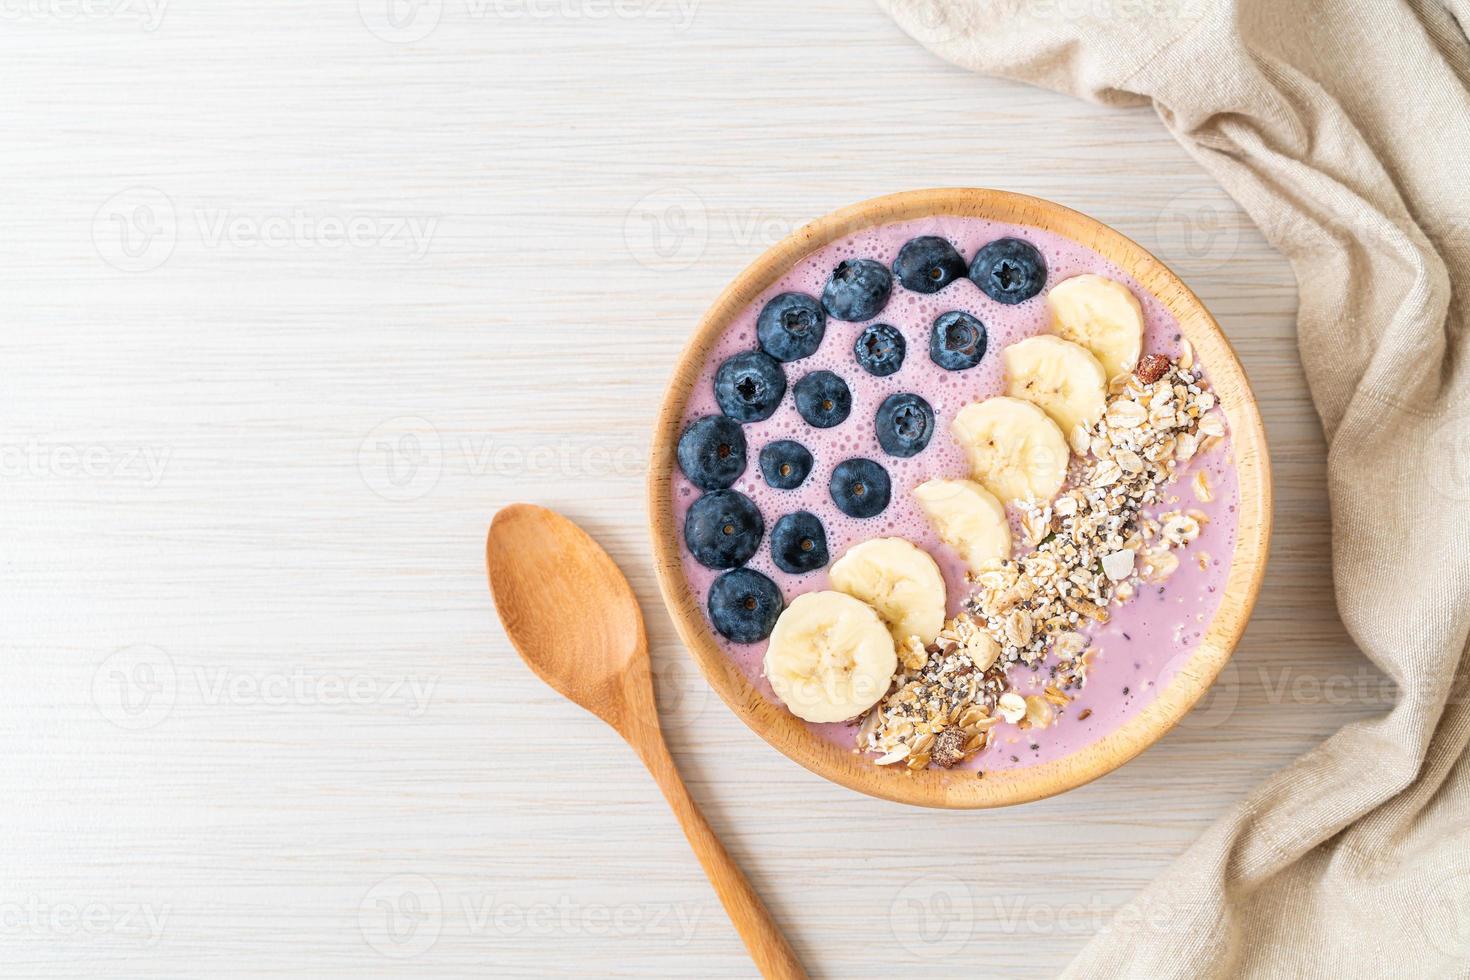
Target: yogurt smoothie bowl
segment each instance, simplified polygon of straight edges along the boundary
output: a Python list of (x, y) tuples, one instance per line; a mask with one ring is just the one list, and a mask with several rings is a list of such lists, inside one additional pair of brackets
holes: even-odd
[[(1178, 316), (1116, 260), (1058, 230), (981, 213), (921, 213), (915, 217), (846, 225), (783, 267), (715, 330), (690, 363), (688, 389), (674, 417), (674, 459), (654, 506), (665, 506), (673, 577), (698, 607), (701, 629), (766, 710), (787, 713), (805, 737), (871, 771), (858, 788), (907, 777), (1001, 781), (1032, 770), (1065, 770), (1158, 707), (1159, 694), (1196, 658), (1229, 593), (1255, 595), (1259, 560), (1232, 584), (1242, 517), (1235, 431), (1213, 384), (1214, 366), (1187, 337)], [(1258, 500), (1250, 508), (1250, 552), (1262, 545)], [(1251, 408), (1252, 484), (1258, 483), (1257, 420)], [(1062, 789), (1098, 774), (1078, 770), (1051, 782)]]

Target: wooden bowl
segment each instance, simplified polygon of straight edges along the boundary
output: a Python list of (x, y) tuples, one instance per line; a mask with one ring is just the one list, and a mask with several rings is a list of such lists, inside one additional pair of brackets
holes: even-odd
[[(708, 311), (678, 362), (654, 430), (648, 494), (656, 569), (662, 595), (679, 632), (707, 680), (744, 722), (769, 743), (812, 772), (865, 794), (913, 805), (950, 808), (987, 808), (1037, 800), (1082, 785), (1124, 764), (1164, 735), (1200, 698), (1224, 666), (1247, 623), (1265, 571), (1272, 516), (1270, 466), (1263, 424), (1240, 362), (1212, 315), (1174, 273), (1139, 245), (1090, 217), (1038, 198), (988, 189), (956, 188), (904, 192), (852, 205), (812, 222), (767, 251), (737, 277)], [(681, 567), (680, 532), (672, 516), (671, 485), (676, 447), (687, 399), (711, 349), (732, 319), (809, 253), (865, 228), (935, 215), (975, 217), (1040, 228), (1082, 243), (1123, 269), (1170, 311), (1206, 367), (1229, 424), (1239, 491), (1236, 546), (1224, 597), (1192, 656), (1155, 698), (1120, 727), (1089, 746), (1059, 760), (977, 778), (974, 771), (878, 767), (868, 757), (820, 739), (787, 710), (757, 691), (718, 645)]]

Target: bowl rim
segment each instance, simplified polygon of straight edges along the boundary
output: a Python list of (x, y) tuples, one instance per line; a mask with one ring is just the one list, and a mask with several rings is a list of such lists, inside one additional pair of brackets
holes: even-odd
[[(1216, 321), (1195, 294), (1168, 267), (1136, 242), (1089, 216), (1041, 198), (994, 189), (961, 187), (910, 190), (855, 203), (812, 221), (762, 253), (727, 286), (706, 313), (678, 358), (653, 431), (647, 494), (655, 569), (660, 591), (678, 633), (707, 681), (742, 721), (769, 744), (811, 772), (860, 793), (909, 805), (956, 809), (990, 808), (1034, 801), (1081, 786), (1122, 766), (1165, 735), (1194, 706), (1225, 666), (1245, 628), (1261, 587), (1269, 551), (1273, 506), (1270, 462), (1263, 423), (1240, 360)], [(1232, 453), (1239, 486), (1236, 545), (1222, 601), (1199, 643), (1154, 700), (1105, 737), (1061, 759), (1021, 769), (986, 773), (978, 779), (973, 771), (878, 767), (865, 757), (822, 740), (783, 706), (767, 700), (721, 649), (684, 574), (672, 504), (672, 480), (676, 446), (688, 396), (699, 379), (708, 354), (730, 322), (806, 255), (843, 237), (871, 227), (934, 216), (976, 217), (1054, 232), (1090, 248), (1120, 267), (1170, 311), (1209, 372), (1213, 388), (1230, 424)]]

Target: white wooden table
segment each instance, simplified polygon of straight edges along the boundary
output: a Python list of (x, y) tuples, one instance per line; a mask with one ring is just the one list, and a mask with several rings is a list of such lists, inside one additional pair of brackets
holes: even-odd
[[(1290, 271), (1147, 111), (1109, 111), (942, 65), (871, 7), (840, 0), (429, 0), (403, 4), (21, 0), (0, 8), (0, 372), (0, 961), (9, 974), (433, 976), (751, 976), (752, 968), (652, 783), (612, 733), (535, 682), (499, 633), (483, 583), (482, 534), (494, 509), (514, 500), (543, 501), (583, 521), (624, 565), (646, 606), (670, 742), (695, 795), (780, 917), (815, 976), (1046, 976), (1249, 787), (1349, 719), (1384, 710), (1388, 693), (1350, 644), (1332, 608), (1323, 444), (1296, 359)], [(642, 496), (649, 423), (677, 350), (719, 287), (776, 238), (831, 208), (901, 188), (969, 184), (1034, 192), (1096, 215), (1160, 254), (1206, 299), (1237, 344), (1259, 393), (1273, 444), (1280, 507), (1272, 566), (1252, 627), (1216, 695), (1162, 743), (1116, 774), (1061, 798), (1001, 813), (931, 813), (866, 799), (815, 778), (764, 745), (711, 694), (675, 641), (652, 580)]]

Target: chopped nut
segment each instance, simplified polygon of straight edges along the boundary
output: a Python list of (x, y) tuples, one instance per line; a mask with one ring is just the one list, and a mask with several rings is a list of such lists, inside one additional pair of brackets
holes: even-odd
[(1146, 384), (1154, 384), (1168, 371), (1170, 363), (1167, 357), (1160, 354), (1150, 354), (1144, 356), (1139, 362), (1135, 372), (1138, 379)]

